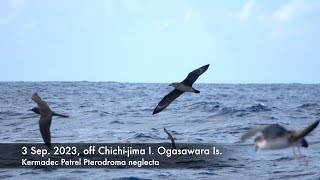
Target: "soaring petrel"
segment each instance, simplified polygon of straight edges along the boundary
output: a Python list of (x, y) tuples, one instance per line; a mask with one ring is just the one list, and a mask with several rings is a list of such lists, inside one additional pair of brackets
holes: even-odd
[(160, 102), (154, 110), (153, 113), (154, 114), (158, 113), (165, 109), (169, 104), (177, 98), (183, 93), (186, 92), (190, 92), (199, 93), (201, 92), (197, 90), (192, 87), (193, 83), (197, 80), (197, 78), (207, 70), (209, 66), (209, 64), (208, 64), (193, 71), (189, 73), (187, 77), (180, 83), (174, 82), (176, 83), (172, 83), (168, 86), (173, 86), (175, 89), (165, 96)]
[[(52, 116), (59, 116), (60, 117), (69, 118), (69, 116), (67, 115), (60, 114), (53, 111), (52, 112)], [(35, 107), (29, 110), (32, 111), (37, 114), (40, 114), (40, 110), (39, 107)]]
[(175, 141), (173, 137), (169, 131), (167, 131), (167, 130), (164, 126), (164, 130), (167, 135), (168, 135), (167, 139), (170, 139), (172, 144), (173, 149), (177, 149), (175, 143)]
[(51, 144), (51, 136), (50, 129), (52, 117), (53, 112), (52, 111), (45, 101), (44, 101), (39, 97), (37, 93), (35, 93), (32, 97), (31, 99), (35, 102), (36, 102), (40, 111), (40, 115), (39, 126), (42, 137), (45, 143), (49, 148), (50, 149), (52, 149)]
[[(257, 127), (250, 130), (241, 137), (241, 141), (243, 141), (253, 136), (258, 132), (262, 132), (262, 136), (259, 136), (254, 139), (256, 150), (259, 149), (280, 149), (289, 147), (293, 147), (293, 152), (295, 157), (299, 159), (302, 158), (299, 147), (301, 146), (304, 147), (308, 147), (308, 143), (305, 138), (305, 137), (317, 127), (319, 123), (319, 120), (318, 120), (302, 130), (287, 130), (281, 126), (277, 124), (274, 124), (262, 126)], [(295, 152), (294, 147), (296, 147), (298, 151), (298, 157)]]

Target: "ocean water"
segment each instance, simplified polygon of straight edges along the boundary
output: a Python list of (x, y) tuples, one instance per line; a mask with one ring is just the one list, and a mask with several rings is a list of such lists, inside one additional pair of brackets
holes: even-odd
[(256, 179), (320, 179), (320, 127), (316, 128), (307, 138), (310, 146), (306, 148), (301, 148), (301, 152), (310, 160), (308, 165), (295, 159), (291, 148), (271, 151), (254, 151), (253, 137), (244, 143), (239, 143), (239, 138), (250, 128), (266, 124), (278, 123), (288, 129), (300, 129), (320, 119), (320, 85), (290, 84), (194, 84), (195, 89), (201, 90), (201, 94), (184, 93), (163, 111), (156, 115), (152, 115), (153, 110), (162, 98), (173, 89), (166, 84), (155, 84), (104, 82), (0, 82), (0, 143), (43, 143), (38, 126), (39, 116), (28, 110), (37, 105), (31, 99), (32, 94), (36, 92), (44, 99), (55, 112), (70, 115), (70, 118), (64, 118), (54, 117), (51, 124), (52, 143), (158, 143), (169, 142), (166, 135), (163, 131), (164, 126), (170, 131), (176, 139), (177, 146), (180, 143), (219, 143), (238, 151), (231, 157), (225, 157), (227, 162), (223, 165), (204, 168), (147, 169), (141, 168), (119, 169), (59, 169), (26, 168), (8, 169), (0, 169), (0, 179), (131, 179)]

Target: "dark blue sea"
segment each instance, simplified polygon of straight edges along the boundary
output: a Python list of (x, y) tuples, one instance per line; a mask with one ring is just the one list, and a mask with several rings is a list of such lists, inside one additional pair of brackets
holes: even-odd
[(39, 116), (28, 110), (37, 105), (31, 99), (32, 94), (36, 92), (46, 101), (53, 111), (71, 116), (68, 118), (54, 117), (52, 121), (51, 132), (53, 143), (160, 143), (169, 142), (166, 135), (163, 131), (163, 127), (167, 128), (176, 139), (176, 143), (217, 143), (222, 144), (226, 147), (232, 147), (237, 153), (224, 158), (226, 162), (222, 165), (203, 168), (197, 168), (147, 169), (141, 168), (119, 169), (93, 168), (89, 169), (33, 168), (0, 169), (0, 179), (124, 179), (128, 180), (151, 179), (312, 179), (320, 179), (320, 127), (316, 128), (307, 138), (309, 144), (309, 148), (301, 148), (301, 152), (310, 161), (308, 165), (294, 158), (292, 148), (255, 152), (252, 138), (243, 143), (238, 142), (241, 135), (251, 128), (261, 125), (277, 123), (288, 129), (302, 129), (320, 118), (320, 85), (294, 84), (194, 84), (195, 89), (201, 90), (201, 94), (189, 93), (184, 93), (163, 111), (156, 115), (152, 115), (153, 110), (164, 96), (173, 89), (168, 84), (150, 83), (84, 82), (0, 82), (0, 143), (43, 143), (38, 124)]

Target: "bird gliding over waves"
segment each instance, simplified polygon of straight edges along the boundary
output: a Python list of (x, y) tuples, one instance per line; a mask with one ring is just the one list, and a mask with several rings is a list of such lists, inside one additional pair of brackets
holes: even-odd
[(39, 126), (42, 137), (45, 143), (48, 147), (50, 149), (52, 149), (51, 144), (51, 134), (50, 129), (52, 117), (53, 112), (52, 111), (45, 101), (42, 100), (36, 92), (32, 97), (31, 99), (35, 102), (36, 102), (40, 111), (40, 115)]
[[(308, 143), (305, 138), (305, 137), (317, 127), (319, 123), (319, 120), (313, 123), (304, 129), (302, 130), (287, 130), (281, 126), (277, 124), (274, 124), (262, 126), (257, 127), (250, 130), (246, 133), (242, 135), (241, 140), (242, 141), (243, 141), (253, 136), (258, 132), (262, 132), (262, 136), (259, 136), (254, 139), (256, 150), (259, 149), (280, 149), (290, 147), (294, 148), (293, 149), (294, 156), (299, 159), (302, 158), (305, 162), (306, 160), (302, 157), (299, 146), (305, 147), (307, 148), (308, 147)], [(294, 147), (296, 147), (298, 151), (298, 156), (296, 155)]]
[[(69, 116), (67, 115), (60, 114), (53, 111), (52, 112), (52, 116), (56, 116), (60, 117), (69, 118)], [(37, 114), (40, 114), (40, 109), (37, 107), (35, 107), (29, 110), (32, 111)]]
[(154, 114), (158, 113), (165, 109), (166, 107), (183, 93), (186, 92), (190, 92), (199, 93), (201, 92), (197, 90), (192, 87), (193, 83), (197, 80), (197, 78), (201, 75), (208, 69), (209, 65), (209, 64), (192, 71), (188, 75), (182, 82), (178, 83), (179, 82), (172, 83), (168, 86), (173, 86), (175, 89), (165, 96), (159, 103), (154, 110), (153, 113)]

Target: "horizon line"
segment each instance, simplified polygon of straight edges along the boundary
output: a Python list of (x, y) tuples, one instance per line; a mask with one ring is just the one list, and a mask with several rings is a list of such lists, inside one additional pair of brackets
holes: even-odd
[[(4, 81), (0, 80), (0, 83), (14, 83), (18, 82), (27, 83), (49, 83), (60, 82), (64, 83), (81, 82), (100, 83), (119, 83), (138, 84), (167, 84), (172, 82), (134, 82), (116, 81), (93, 81), (83, 80), (71, 81), (67, 80), (61, 81), (22, 81), (18, 80), (10, 81)], [(311, 85), (315, 85), (320, 84), (320, 83), (310, 83), (292, 82), (236, 82), (238, 83), (232, 82), (210, 82), (212, 83), (204, 82), (200, 82), (195, 84), (298, 84)]]

